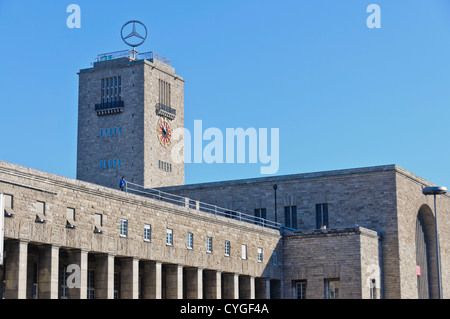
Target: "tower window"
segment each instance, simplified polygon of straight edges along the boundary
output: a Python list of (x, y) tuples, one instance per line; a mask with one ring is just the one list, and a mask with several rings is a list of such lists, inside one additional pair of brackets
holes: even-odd
[(285, 209), (285, 226), (288, 227), (295, 229), (297, 229), (297, 207), (295, 206), (286, 206)]
[(316, 225), (317, 229), (324, 228), (328, 228), (328, 204), (326, 203), (322, 204), (316, 204)]
[(101, 79), (101, 102), (102, 104), (114, 102), (121, 101), (121, 79), (120, 75), (115, 77)]
[(159, 98), (160, 104), (162, 104), (166, 106), (170, 106), (170, 83), (160, 79), (159, 82)]

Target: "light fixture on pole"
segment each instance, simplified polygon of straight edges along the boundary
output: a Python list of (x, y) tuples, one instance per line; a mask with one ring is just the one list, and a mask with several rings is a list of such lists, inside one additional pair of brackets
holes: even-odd
[(437, 222), (436, 196), (437, 195), (447, 194), (447, 188), (445, 187), (440, 186), (436, 186), (434, 187), (429, 187), (423, 188), (422, 193), (425, 195), (433, 195), (434, 197), (434, 202), (435, 222), (436, 244), (437, 263), (438, 289), (438, 298), (442, 300), (441, 289), (441, 282), (440, 261), (440, 257), (439, 240)]

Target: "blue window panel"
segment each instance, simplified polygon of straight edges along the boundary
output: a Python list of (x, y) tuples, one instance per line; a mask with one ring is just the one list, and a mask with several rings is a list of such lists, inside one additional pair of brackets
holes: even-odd
[(107, 136), (108, 130), (107, 129), (103, 130), (105, 131), (105, 136)]
[(103, 167), (103, 161), (100, 161), (100, 167), (98, 168), (102, 169)]
[(114, 136), (118, 135), (117, 134), (117, 128), (114, 128)]
[(118, 134), (121, 135), (122, 128), (120, 126), (118, 129)]
[(118, 167), (121, 167), (121, 159), (118, 159)]
[(109, 135), (112, 136), (113, 135), (112, 132), (112, 128), (110, 128), (109, 131)]
[(116, 167), (116, 160), (114, 158), (113, 163), (113, 167)]
[(109, 160), (109, 165), (110, 169), (112, 166), (112, 162), (113, 161)]
[(107, 161), (105, 159), (104, 164), (104, 168), (107, 168)]
[(103, 135), (103, 130), (100, 130), (100, 135), (98, 136), (102, 137)]

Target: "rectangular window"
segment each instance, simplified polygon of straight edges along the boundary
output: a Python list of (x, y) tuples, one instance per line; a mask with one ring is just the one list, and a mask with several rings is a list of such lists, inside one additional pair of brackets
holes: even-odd
[(101, 226), (103, 226), (102, 223), (102, 214), (97, 213), (96, 212), (94, 216), (94, 220), (95, 226), (103, 227)]
[(121, 219), (120, 222), (120, 236), (123, 237), (127, 237), (127, 220), (125, 219)]
[(166, 106), (170, 106), (170, 83), (160, 79), (159, 82), (159, 98), (160, 104), (162, 104)]
[(116, 272), (114, 274), (114, 299), (119, 299), (120, 297), (120, 290), (121, 282), (120, 273)]
[(94, 299), (95, 297), (95, 290), (94, 285), (95, 281), (94, 274), (94, 270), (88, 270), (87, 287), (87, 299)]
[(258, 248), (257, 251), (257, 256), (258, 262), (262, 262), (263, 260), (263, 250), (262, 248)]
[(272, 264), (274, 265), (278, 265), (277, 253), (275, 250), (272, 254)]
[(68, 291), (69, 289), (67, 285), (67, 281), (69, 276), (69, 274), (67, 271), (67, 266), (64, 266), (60, 268), (59, 277), (60, 295), (60, 299), (68, 299)]
[(101, 102), (103, 103), (107, 103), (119, 101), (121, 100), (121, 79), (120, 75), (115, 77), (107, 78), (101, 80)]
[(114, 159), (113, 162), (113, 167), (116, 167), (116, 159)]
[(328, 228), (328, 204), (326, 203), (322, 203), (324, 204), (316, 204), (316, 225), (317, 229), (321, 229), (321, 228), (325, 229)]
[(338, 279), (325, 279), (325, 299), (338, 299), (339, 297), (340, 280)]
[(288, 227), (295, 229), (297, 229), (297, 207), (295, 206), (286, 206), (285, 209), (285, 226)]
[(299, 281), (295, 282), (295, 291), (296, 299), (306, 299), (306, 281)]
[(264, 225), (264, 222), (266, 218), (266, 208), (259, 208), (254, 210), (255, 220), (255, 224), (260, 225)]
[(193, 235), (192, 233), (188, 233), (187, 236), (187, 248), (189, 249), (193, 249)]
[(8, 209), (13, 209), (13, 197), (12, 195), (4, 194), (4, 207), (5, 209), (10, 208)]
[(166, 244), (172, 246), (173, 244), (173, 233), (172, 229), (167, 229), (166, 234)]
[(213, 245), (212, 242), (212, 237), (207, 237), (207, 245), (206, 250), (208, 253), (212, 253), (213, 246), (211, 245)]
[(230, 241), (225, 241), (225, 256), (230, 256)]
[(144, 227), (144, 241), (151, 241), (151, 225), (147, 224), (145, 224)]
[(45, 216), (45, 202), (37, 201), (37, 214), (43, 216)]
[(73, 208), (69, 208), (69, 206), (66, 210), (66, 216), (67, 220), (70, 220), (75, 221), (75, 209)]
[(118, 159), (118, 167), (121, 167), (121, 159)]
[(242, 260), (246, 260), (247, 258), (247, 246), (244, 244), (242, 244), (241, 249), (241, 258)]

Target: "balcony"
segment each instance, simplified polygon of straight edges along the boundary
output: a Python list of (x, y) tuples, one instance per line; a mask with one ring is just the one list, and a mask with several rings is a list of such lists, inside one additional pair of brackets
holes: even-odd
[(160, 103), (156, 104), (156, 113), (158, 116), (162, 116), (167, 118), (171, 120), (174, 120), (176, 116), (176, 111), (175, 109)]
[(115, 114), (122, 113), (124, 108), (124, 101), (119, 100), (121, 101), (108, 102), (97, 104), (95, 106), (95, 112), (96, 110), (98, 116), (110, 115)]

